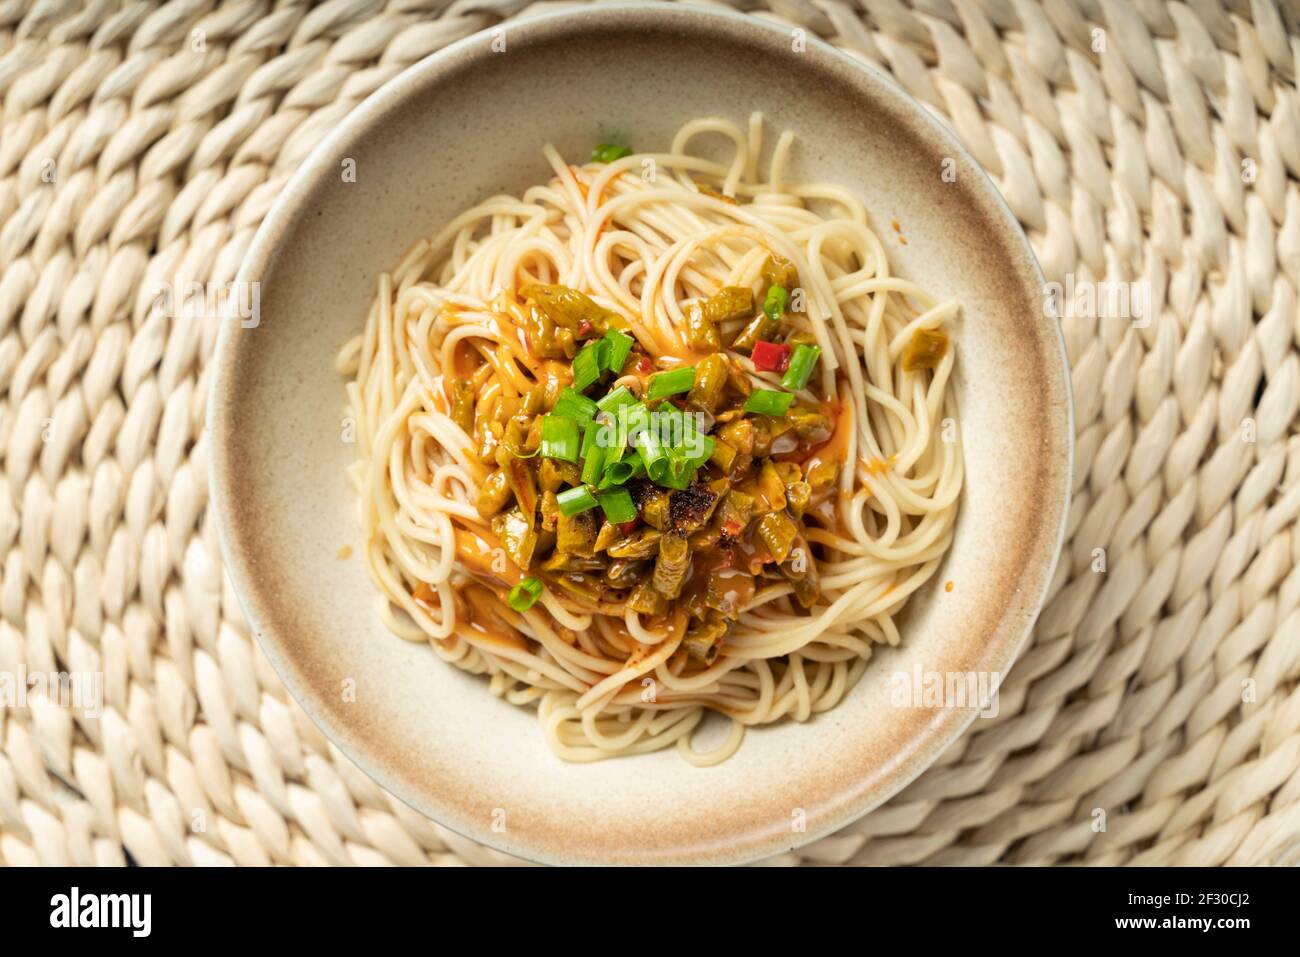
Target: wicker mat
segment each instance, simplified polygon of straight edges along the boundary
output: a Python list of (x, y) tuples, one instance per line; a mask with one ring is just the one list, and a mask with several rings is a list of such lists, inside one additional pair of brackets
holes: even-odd
[[(1077, 478), (1066, 549), (1036, 636), (1003, 686), (998, 717), (979, 721), (916, 783), (863, 820), (776, 863), (1007, 863), (1256, 864), (1300, 861), (1300, 528), (1300, 441), (1291, 436), (1300, 402), (1297, 286), (1300, 282), (1300, 44), (1297, 5), (1266, 0), (918, 0), (775, 0), (738, 6), (809, 31), (882, 68), (952, 126), (1001, 187), (1054, 282), (1082, 284), (1142, 282), (1151, 297), (1148, 321), (1112, 320), (1082, 308), (1063, 317), (1077, 404)], [(331, 746), (295, 706), (249, 637), (221, 567), (207, 504), (204, 416), (215, 325), (170, 320), (149, 307), (152, 283), (231, 280), (260, 219), (304, 155), (359, 101), (412, 62), (502, 19), (556, 6), (501, 0), (333, 0), (327, 3), (104, 0), (0, 1), (0, 458), (0, 674), (102, 673), (103, 713), (87, 716), (55, 685), (0, 711), (0, 860), (7, 864), (448, 864), (505, 860), (435, 825), (382, 791)]]

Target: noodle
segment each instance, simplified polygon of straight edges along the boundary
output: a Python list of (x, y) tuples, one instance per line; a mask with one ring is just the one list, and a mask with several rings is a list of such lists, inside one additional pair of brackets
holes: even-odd
[[(942, 330), (960, 308), (890, 273), (885, 251), (858, 199), (838, 186), (794, 183), (786, 173), (792, 134), (779, 137), (764, 179), (758, 178), (763, 124), (756, 114), (745, 129), (722, 119), (698, 119), (681, 128), (667, 153), (629, 155), (608, 163), (569, 166), (549, 144), (543, 150), (555, 177), (518, 197), (496, 196), (459, 215), (431, 240), (418, 242), (380, 285), (363, 332), (340, 352), (360, 453), (349, 473), (359, 493), (365, 563), (383, 598), (383, 622), (401, 638), (427, 641), (443, 659), (471, 673), (490, 675), (490, 691), (520, 706), (536, 707), (549, 746), (558, 756), (577, 763), (675, 746), (694, 765), (716, 764), (739, 749), (745, 728), (788, 718), (800, 722), (835, 706), (862, 675), (874, 645), (900, 643), (894, 616), (935, 572), (952, 539), (963, 470), (949, 380), (955, 358), (950, 348), (931, 369), (907, 371), (902, 356), (918, 330)], [(797, 267), (803, 301), (792, 319), (822, 350), (816, 374), (797, 398), (837, 404), (834, 433), (815, 455), (842, 464), (832, 493), (808, 513), (807, 541), (818, 553), (821, 594), (811, 609), (798, 607), (790, 582), (763, 577), (731, 628), (716, 659), (707, 665), (685, 653), (682, 611), (656, 620), (620, 604), (585, 604), (558, 589), (546, 589), (537, 604), (520, 614), (502, 601), (505, 588), (520, 581), (474, 504), (491, 466), (480, 457), (477, 438), (451, 418), (449, 382), (469, 382), (481, 418), (508, 407), (560, 364), (530, 355), (519, 289), (529, 283), (559, 283), (630, 319), (637, 346), (666, 370), (691, 360), (683, 335), (688, 306), (726, 286), (753, 285), (768, 254), (780, 255)], [(691, 742), (709, 710), (732, 722), (720, 747), (700, 751)], [(689, 152), (696, 138), (719, 135), (733, 146), (730, 163), (715, 162)], [(730, 353), (754, 386), (778, 389), (780, 377)]]

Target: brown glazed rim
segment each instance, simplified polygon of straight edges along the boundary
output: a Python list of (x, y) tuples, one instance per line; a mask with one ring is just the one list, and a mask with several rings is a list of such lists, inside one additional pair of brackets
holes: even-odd
[[(311, 661), (309, 636), (296, 635), (291, 596), (280, 593), (259, 563), (257, 510), (237, 495), (240, 472), (239, 435), (248, 426), (239, 400), (251, 368), (232, 323), (225, 322), (219, 335), (207, 418), (212, 499), (225, 564), (252, 631), (287, 688), (326, 735), (379, 784), (422, 813), (474, 841), (535, 860), (558, 863), (741, 863), (791, 849), (790, 828), (761, 827), (683, 837), (675, 845), (650, 847), (629, 843), (614, 853), (586, 851), (581, 822), (521, 834), (496, 834), (469, 812), (465, 796), (444, 790), (404, 765), (401, 743), (377, 729), (359, 726), (324, 693), (319, 664)], [(1018, 576), (1001, 584), (1000, 609), (994, 624), (959, 665), (964, 670), (1005, 674), (1027, 638), (1046, 595), (1064, 539), (1073, 467), (1073, 409), (1064, 343), (1057, 323), (1047, 321), (1026, 348), (1024, 364), (1046, 405), (1064, 403), (1064, 422), (1041, 416), (1041, 462), (1035, 476), (1036, 523), (1024, 531)], [(1042, 315), (1044, 278), (1027, 240), (1002, 196), (972, 156), (945, 127), (884, 74), (809, 36), (799, 64), (810, 82), (848, 86), (932, 154), (957, 160), (964, 212), (985, 227), (990, 255), (1005, 257), (1014, 280), (1005, 290), (1007, 301)], [(239, 272), (238, 283), (257, 283), (272, 270), (284, 235), (300, 217), (315, 183), (335, 173), (334, 156), (378, 127), (409, 98), (473, 68), (486, 57), (483, 32), (457, 42), (411, 66), (367, 98), (315, 147), (274, 203), (257, 232)], [(650, 29), (681, 35), (741, 37), (748, 44), (790, 56), (789, 29), (729, 10), (673, 4), (629, 3), (559, 11), (508, 23), (511, 44)], [(944, 709), (899, 737), (897, 750), (885, 768), (854, 766), (849, 753), (832, 799), (807, 809), (806, 829), (797, 843), (810, 842), (833, 832), (885, 801), (917, 777), (976, 717), (975, 709)]]

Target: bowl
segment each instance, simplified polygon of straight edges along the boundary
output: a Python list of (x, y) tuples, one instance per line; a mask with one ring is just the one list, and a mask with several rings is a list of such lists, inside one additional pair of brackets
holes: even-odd
[[(642, 4), (593, 7), (524, 19), (465, 39), (416, 64), (373, 94), (320, 143), (289, 182), (257, 233), (237, 278), (241, 289), (256, 291), (256, 316), (222, 324), (208, 417), (213, 503), (229, 576), (264, 653), (308, 715), (373, 779), (416, 809), (466, 837), (530, 860), (557, 863), (735, 863), (786, 851), (843, 827), (907, 785), (974, 720), (983, 702), (935, 708), (899, 697), (900, 677), (1005, 675), (1041, 607), (1062, 540), (1070, 483), (1073, 426), (1066, 361), (1057, 324), (1045, 315), (1043, 278), (1022, 232), (987, 176), (945, 128), (882, 74), (797, 31), (718, 9)], [(720, 114), (741, 122), (755, 109), (797, 136), (791, 175), (833, 181), (860, 194), (888, 245), (893, 270), (965, 306), (953, 332), (959, 357), (954, 382), (967, 475), (954, 540), (937, 576), (912, 599), (901, 621), (903, 644), (874, 654), (864, 677), (837, 707), (808, 721), (751, 729), (738, 753), (715, 767), (692, 767), (671, 750), (589, 764), (565, 764), (547, 749), (534, 714), (489, 695), (485, 682), (439, 660), (429, 647), (394, 638), (379, 622), (374, 589), (361, 560), (357, 503), (344, 471), (354, 457), (336, 351), (361, 329), (380, 273), (460, 211), (496, 192), (513, 192), (550, 177), (540, 147), (552, 141), (565, 157), (584, 159), (594, 143), (614, 139), (660, 150), (690, 117)]]

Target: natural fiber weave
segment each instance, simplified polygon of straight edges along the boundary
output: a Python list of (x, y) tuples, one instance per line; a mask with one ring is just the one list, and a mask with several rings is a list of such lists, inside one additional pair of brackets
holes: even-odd
[[(1067, 546), (1035, 638), (1003, 685), (998, 717), (980, 720), (925, 775), (877, 812), (779, 863), (1032, 863), (1251, 864), (1300, 860), (1300, 528), (1300, 441), (1291, 436), (1300, 400), (1300, 118), (1298, 8), (1265, 0), (1050, 0), (770, 1), (757, 14), (803, 28), (882, 68), (949, 123), (1003, 190), (1052, 280), (1148, 280), (1154, 292), (1150, 325), (1070, 315), (1063, 320), (1077, 404), (1077, 473)], [(502, 0), (334, 0), (327, 3), (0, 1), (0, 462), (0, 672), (103, 671), (104, 714), (89, 718), (39, 696), (0, 716), (0, 861), (9, 864), (417, 864), (504, 860), (424, 819), (365, 778), (301, 714), (251, 641), (226, 584), (207, 504), (204, 416), (216, 322), (157, 315), (146, 292), (160, 280), (230, 280), (263, 214), (302, 158), (357, 102), (415, 60), (503, 18), (555, 6)]]

